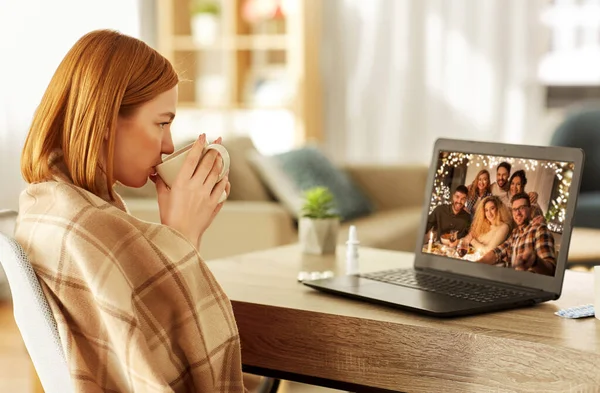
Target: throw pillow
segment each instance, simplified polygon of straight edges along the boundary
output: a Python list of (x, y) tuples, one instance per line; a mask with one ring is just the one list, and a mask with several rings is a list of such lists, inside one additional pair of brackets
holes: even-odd
[(260, 157), (254, 156), (251, 160), (255, 165), (261, 176), (273, 193), (290, 211), (295, 217), (299, 216), (302, 203), (302, 191), (318, 186), (325, 186), (329, 188), (335, 199), (337, 210), (341, 217), (342, 221), (353, 219), (372, 213), (374, 209), (373, 205), (346, 173), (334, 166), (330, 160), (315, 147), (305, 147), (269, 157)]
[(247, 154), (247, 159), (254, 168), (265, 185), (273, 195), (294, 218), (298, 218), (302, 205), (301, 191), (291, 181), (275, 158), (271, 156), (267, 156), (263, 155), (254, 149)]

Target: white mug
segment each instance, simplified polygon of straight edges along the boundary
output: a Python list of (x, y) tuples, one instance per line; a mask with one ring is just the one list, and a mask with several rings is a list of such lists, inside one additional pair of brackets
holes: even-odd
[[(156, 168), (158, 174), (167, 186), (171, 187), (175, 179), (187, 157), (194, 143), (192, 143), (176, 151), (164, 159)], [(221, 173), (219, 174), (218, 181), (221, 181), (229, 169), (230, 163), (230, 158), (227, 149), (219, 144), (206, 144), (202, 152), (201, 159), (210, 150), (216, 150), (222, 159), (223, 163), (223, 167)], [(223, 193), (219, 199), (219, 203), (223, 202), (228, 197), (224, 190)]]

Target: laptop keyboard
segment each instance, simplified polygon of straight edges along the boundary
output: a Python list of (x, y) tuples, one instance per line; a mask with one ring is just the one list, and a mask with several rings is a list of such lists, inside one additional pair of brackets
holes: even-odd
[(377, 281), (438, 293), (452, 297), (470, 300), (483, 303), (487, 303), (502, 299), (508, 299), (524, 297), (531, 297), (531, 293), (506, 288), (460, 280), (444, 276), (425, 273), (409, 269), (395, 269), (363, 274), (359, 274), (360, 277)]

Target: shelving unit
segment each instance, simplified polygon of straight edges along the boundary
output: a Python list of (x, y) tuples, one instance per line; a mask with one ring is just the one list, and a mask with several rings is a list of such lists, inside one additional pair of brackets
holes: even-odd
[[(321, 104), (318, 59), (320, 28), (320, 0), (217, 0), (219, 12), (211, 21), (205, 21), (204, 28), (217, 26), (217, 33), (201, 36), (197, 34), (198, 26), (192, 11), (192, 0), (157, 0), (158, 27), (157, 49), (171, 61), (184, 80), (179, 87), (179, 112), (183, 110), (197, 120), (214, 115), (222, 120), (222, 130), (215, 131), (225, 137), (230, 134), (240, 134), (261, 135), (257, 138), (267, 141), (272, 137), (281, 138), (281, 133), (289, 133), (287, 140), (293, 145), (299, 145), (309, 140), (321, 140)], [(280, 3), (276, 13), (269, 18), (250, 20), (247, 7), (261, 2)], [(281, 146), (263, 146), (266, 151), (286, 148)], [(256, 121), (239, 121), (249, 116)]]

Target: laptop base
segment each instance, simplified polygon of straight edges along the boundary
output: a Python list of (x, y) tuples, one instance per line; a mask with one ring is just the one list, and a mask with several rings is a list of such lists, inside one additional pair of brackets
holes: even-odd
[(411, 288), (367, 279), (354, 275), (302, 282), (303, 284), (317, 290), (377, 304), (381, 304), (426, 315), (444, 318), (478, 314), (521, 307), (531, 306), (545, 301), (552, 300), (551, 294), (532, 294), (530, 298), (513, 299), (490, 303), (482, 303), (470, 300), (462, 299), (418, 289)]

